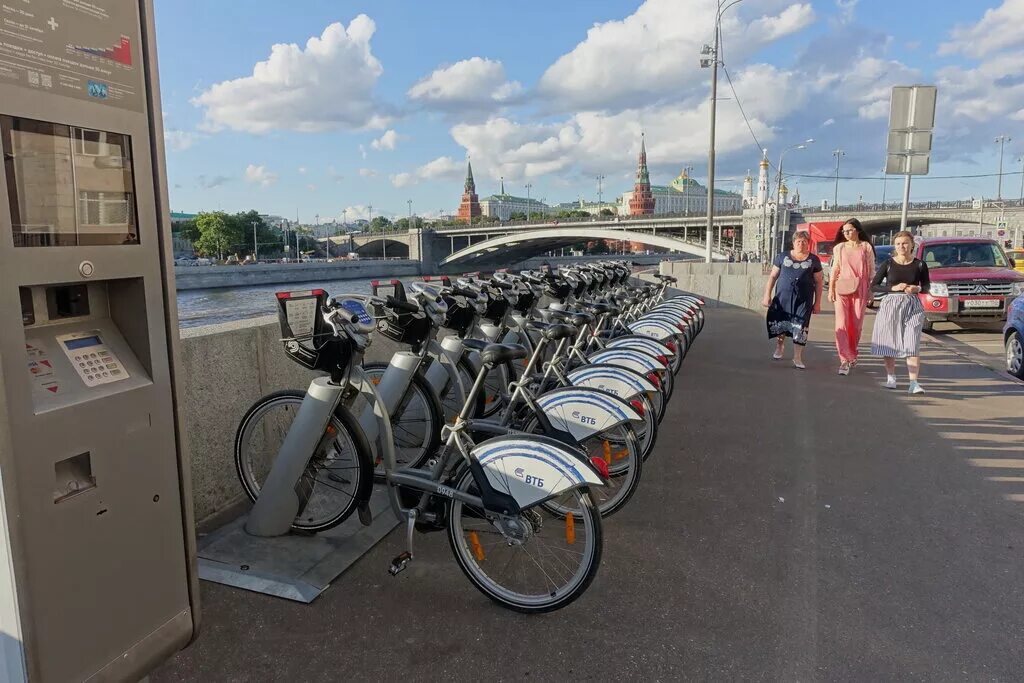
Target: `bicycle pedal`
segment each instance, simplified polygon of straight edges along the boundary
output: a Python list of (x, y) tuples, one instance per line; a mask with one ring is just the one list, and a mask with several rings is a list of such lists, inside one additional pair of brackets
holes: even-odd
[(405, 551), (393, 559), (390, 564), (388, 571), (391, 576), (396, 576), (401, 572), (405, 570), (408, 564), (412, 559), (412, 553)]

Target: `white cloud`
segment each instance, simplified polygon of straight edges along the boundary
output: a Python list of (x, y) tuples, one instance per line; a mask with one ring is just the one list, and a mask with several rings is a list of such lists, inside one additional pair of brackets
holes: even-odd
[(297, 170), (300, 175), (306, 175), (307, 171), (307, 168), (303, 166), (299, 166)]
[(174, 151), (184, 151), (192, 147), (202, 136), (197, 133), (179, 130), (165, 130), (164, 135), (165, 143), (167, 147)]
[(375, 170), (368, 168), (360, 168), (357, 173), (362, 177), (375, 177), (379, 174)]
[(359, 144), (358, 149), (360, 153), (362, 159), (366, 159), (368, 154), (364, 146), (365, 145)]
[(224, 175), (217, 175), (213, 176), (199, 175), (197, 178), (197, 184), (204, 189), (213, 189), (233, 181), (234, 178)]
[(278, 176), (270, 171), (263, 165), (259, 165), (249, 164), (244, 173), (246, 181), (253, 184), (257, 184), (265, 188), (272, 186), (277, 182)]
[[(697, 66), (699, 49), (712, 36), (716, 4), (714, 0), (692, 0), (683, 7), (677, 0), (646, 0), (632, 15), (622, 20), (596, 24), (588, 31), (586, 39), (548, 68), (540, 79), (537, 90), (553, 108), (570, 111), (585, 109), (626, 109), (634, 106), (638, 98), (657, 101), (664, 98), (666, 92), (676, 93), (703, 82), (708, 74)], [(752, 18), (744, 4), (724, 16), (722, 23), (725, 50), (731, 65), (741, 64), (744, 57), (768, 43), (800, 31), (814, 21), (814, 11), (809, 3), (790, 4), (778, 14)]]
[(416, 178), (412, 173), (406, 172), (401, 172), (401, 173), (390, 175), (389, 178), (394, 187), (400, 188), (416, 183)]
[(522, 93), (521, 83), (507, 80), (504, 67), (501, 62), (478, 57), (473, 57), (450, 65), (441, 66), (412, 86), (407, 93), (410, 99), (434, 108), (445, 109), (462, 109), (466, 107), (491, 107), (509, 102)]
[(327, 172), (327, 176), (332, 182), (339, 183), (344, 180), (344, 175), (340, 172), (332, 165), (328, 167)]
[(888, 99), (883, 100), (878, 100), (874, 101), (869, 104), (863, 105), (858, 108), (858, 114), (860, 118), (871, 120), (879, 119), (883, 119), (888, 116), (890, 108), (890, 103)]
[(980, 20), (973, 24), (956, 26), (951, 32), (951, 39), (939, 46), (939, 54), (961, 54), (972, 57), (979, 58), (999, 51), (1024, 45), (1024, 32), (1020, 29), (1024, 20), (1024, 0), (1005, 0), (1000, 6), (986, 10)]
[(389, 179), (396, 188), (416, 184), (422, 180), (449, 179), (460, 177), (465, 171), (465, 164), (456, 161), (450, 157), (441, 156), (419, 167), (413, 172), (406, 172), (390, 175)]
[(1024, 52), (997, 55), (973, 68), (955, 66), (939, 69), (937, 82), (940, 102), (937, 108), (937, 115), (942, 116), (943, 112), (952, 112), (953, 116), (979, 123), (988, 123), (1004, 116), (1014, 117), (1024, 106)]
[(839, 19), (841, 23), (848, 24), (853, 21), (856, 8), (860, 0), (835, 0), (839, 13)]
[(309, 184), (308, 183), (307, 188), (310, 192), (316, 192), (318, 188), (317, 189), (317, 185), (313, 184)]
[(822, 128), (827, 127), (832, 125), (835, 124), (835, 119), (830, 117), (831, 118), (826, 119), (821, 125)]
[[(350, 223), (359, 220), (368, 220), (370, 213), (369, 207), (365, 205), (356, 205), (352, 206), (347, 206), (342, 214), (336, 217), (338, 221), (347, 221)], [(380, 215), (378, 211), (375, 215)]]
[(380, 138), (374, 139), (371, 143), (372, 148), (379, 151), (391, 151), (395, 150), (399, 139), (404, 136), (399, 136), (395, 130), (389, 129), (382, 134)]
[(205, 109), (204, 129), (214, 131), (226, 128), (254, 133), (264, 133), (277, 129), (305, 132), (383, 127), (387, 119), (387, 107), (375, 99), (373, 89), (384, 68), (371, 52), (370, 41), (377, 27), (371, 18), (361, 14), (350, 21), (347, 29), (342, 23), (333, 23), (326, 27), (321, 36), (309, 38), (304, 49), (296, 44), (275, 44), (268, 59), (257, 63), (251, 75), (215, 84), (193, 99), (192, 103)]

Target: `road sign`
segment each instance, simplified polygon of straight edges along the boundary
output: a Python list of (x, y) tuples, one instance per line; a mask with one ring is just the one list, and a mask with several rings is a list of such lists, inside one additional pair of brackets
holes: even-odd
[(893, 86), (890, 104), (890, 118), (887, 145), (886, 174), (925, 175), (929, 172), (930, 153), (932, 146), (937, 90), (936, 86), (916, 85), (914, 86)]

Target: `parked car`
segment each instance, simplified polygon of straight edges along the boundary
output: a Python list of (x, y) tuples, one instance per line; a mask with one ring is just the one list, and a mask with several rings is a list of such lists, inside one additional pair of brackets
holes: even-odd
[(1019, 296), (1010, 304), (1007, 314), (1007, 320), (1003, 330), (1003, 335), (1005, 350), (1007, 371), (1016, 377), (1024, 379), (1024, 296)]
[(1015, 249), (1011, 249), (1006, 252), (1009, 258), (1011, 258), (1014, 262), (1014, 268), (1019, 272), (1024, 273), (1024, 249), (1019, 248)]
[[(874, 247), (875, 255), (875, 269), (877, 271), (883, 262), (892, 256), (894, 247), (891, 245), (878, 245)], [(868, 307), (872, 308), (877, 307), (880, 301), (885, 294), (883, 293), (874, 293), (871, 300), (868, 303)], [(881, 284), (886, 284), (884, 278)]]
[(977, 237), (937, 237), (920, 239), (916, 242), (916, 256), (926, 263), (929, 269), (931, 283), (930, 292), (919, 294), (926, 316), (925, 330), (930, 329), (935, 322), (953, 322), (966, 326), (973, 322), (996, 322), (1005, 320), (1010, 302), (1024, 293), (1024, 274), (1013, 270), (1013, 263), (995, 240)]

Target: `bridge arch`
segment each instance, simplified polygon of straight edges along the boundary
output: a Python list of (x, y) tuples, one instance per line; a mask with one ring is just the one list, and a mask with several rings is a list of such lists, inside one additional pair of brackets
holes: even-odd
[[(583, 224), (547, 229), (515, 232), (472, 244), (450, 255), (441, 262), (441, 266), (505, 264), (514, 263), (585, 240), (595, 240), (628, 241), (642, 243), (647, 245), (700, 256), (705, 254), (705, 247), (668, 236), (626, 230), (594, 228)], [(713, 257), (719, 259), (727, 258), (725, 254), (713, 251)]]
[(405, 259), (409, 257), (409, 246), (407, 242), (393, 239), (378, 238), (369, 240), (355, 247), (355, 251), (360, 257), (375, 258), (381, 258), (384, 254), (384, 246), (386, 242), (386, 250), (388, 258), (400, 258)]

